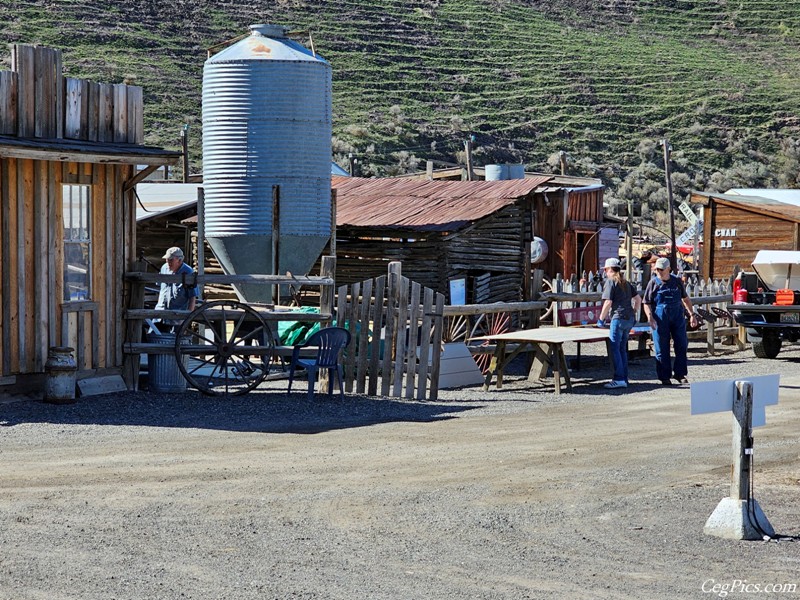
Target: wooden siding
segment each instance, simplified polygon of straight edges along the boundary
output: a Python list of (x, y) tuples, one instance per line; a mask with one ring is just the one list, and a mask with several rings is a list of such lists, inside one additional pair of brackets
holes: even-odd
[(567, 235), (564, 192), (559, 191), (546, 194), (536, 194), (534, 202), (534, 234), (544, 239), (548, 246), (548, 257), (536, 267), (543, 270), (548, 277), (555, 277), (557, 273), (564, 274), (570, 258), (575, 253), (564, 252), (568, 242)]
[[(125, 300), (124, 269), (135, 260), (135, 197), (123, 187), (133, 176), (133, 162), (148, 163), (148, 149), (137, 145), (143, 143), (143, 94), (141, 88), (119, 84), (102, 84), (62, 77), (61, 51), (37, 46), (12, 45), (11, 71), (0, 71), (0, 135), (5, 136), (0, 163), (0, 372), (0, 377), (42, 374), (50, 346), (73, 346), (80, 377), (99, 371), (119, 371), (123, 361), (122, 307)], [(91, 298), (64, 302), (64, 245), (63, 184), (90, 186), (90, 272)], [(116, 147), (96, 146), (88, 153), (74, 141), (117, 143)], [(158, 159), (173, 160), (160, 151)]]
[[(122, 363), (121, 347), (122, 285), (125, 257), (132, 257), (130, 224), (135, 210), (132, 198), (122, 199), (122, 182), (132, 175), (132, 167), (124, 165), (100, 165), (65, 163), (61, 163), (5, 158), (0, 158), (0, 301), (2, 305), (2, 321), (0, 325), (0, 366), (3, 376), (43, 372), (49, 346), (68, 345), (75, 348), (79, 369), (118, 368)], [(66, 183), (91, 185), (91, 279), (92, 299), (80, 302), (64, 302), (64, 276), (62, 186)]]
[[(519, 201), (454, 234), (446, 235), (435, 233), (412, 235), (392, 230), (342, 226), (337, 231), (337, 254), (336, 277), (337, 284), (350, 285), (368, 278), (376, 278), (385, 274), (389, 262), (396, 261), (401, 262), (404, 276), (445, 295), (449, 302), (449, 280), (463, 277), (467, 279), (468, 300), (473, 301), (475, 286), (480, 286), (481, 300), (486, 302), (517, 301), (524, 297), (526, 277), (524, 271), (531, 238), (531, 219), (527, 202)], [(312, 272), (319, 268), (318, 264), (312, 268)]]
[[(748, 269), (757, 252), (762, 249), (779, 250), (800, 250), (797, 237), (798, 224), (791, 220), (781, 220), (773, 216), (724, 205), (712, 201), (705, 210), (705, 218), (703, 248), (703, 276), (715, 279), (731, 277), (735, 267)], [(724, 231), (728, 231), (736, 229), (736, 236), (724, 235)], [(722, 241), (731, 241), (731, 247), (722, 247)]]
[(144, 140), (143, 113), (143, 91), (141, 87), (122, 84), (103, 84), (63, 77), (61, 51), (39, 46), (13, 44), (11, 48), (11, 71), (0, 72), (0, 134), (24, 138), (69, 139), (90, 141), (141, 144)]
[(569, 191), (568, 196), (567, 221), (601, 223), (603, 218), (603, 188), (584, 191)]

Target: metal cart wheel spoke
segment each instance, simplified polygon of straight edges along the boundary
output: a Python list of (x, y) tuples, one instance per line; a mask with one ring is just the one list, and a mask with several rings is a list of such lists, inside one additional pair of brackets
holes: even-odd
[(208, 395), (242, 395), (254, 389), (266, 379), (274, 351), (274, 340), (269, 326), (253, 308), (235, 301), (221, 300), (204, 304), (189, 315), (180, 326), (176, 339), (175, 352), (180, 371), (191, 386)]

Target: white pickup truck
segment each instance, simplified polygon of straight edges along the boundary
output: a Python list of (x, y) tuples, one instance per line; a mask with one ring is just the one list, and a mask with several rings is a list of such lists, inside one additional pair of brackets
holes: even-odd
[(733, 303), (727, 307), (739, 324), (747, 328), (748, 338), (752, 343), (755, 356), (762, 358), (775, 358), (779, 354), (783, 341), (792, 342), (800, 340), (800, 251), (773, 251), (763, 250), (758, 252), (752, 264), (753, 272), (740, 271), (733, 283)]

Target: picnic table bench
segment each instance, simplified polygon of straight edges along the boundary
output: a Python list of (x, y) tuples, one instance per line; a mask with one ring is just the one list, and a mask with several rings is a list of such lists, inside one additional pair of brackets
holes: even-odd
[[(528, 377), (529, 382), (545, 378), (548, 369), (552, 369), (556, 394), (560, 394), (562, 377), (569, 392), (572, 388), (569, 370), (563, 349), (564, 342), (607, 341), (610, 333), (608, 329), (575, 327), (549, 327), (522, 330), (493, 335), (480, 336), (472, 339), (487, 340), (496, 346), (484, 383), (484, 389), (488, 391), (492, 377), (496, 375), (496, 388), (502, 388), (504, 369), (523, 349), (532, 348), (535, 353), (534, 359)], [(506, 353), (507, 344), (515, 344), (516, 348), (512, 352)]]

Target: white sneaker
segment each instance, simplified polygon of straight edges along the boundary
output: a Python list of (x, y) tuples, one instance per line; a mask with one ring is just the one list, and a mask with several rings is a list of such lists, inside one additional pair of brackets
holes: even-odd
[(604, 385), (604, 387), (608, 389), (627, 388), (628, 386), (627, 382), (623, 381), (613, 380), (611, 382)]

